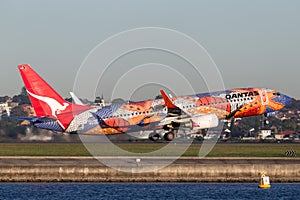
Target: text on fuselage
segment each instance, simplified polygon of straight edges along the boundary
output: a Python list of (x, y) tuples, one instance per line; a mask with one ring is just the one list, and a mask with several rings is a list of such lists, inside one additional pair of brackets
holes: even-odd
[(260, 95), (259, 94), (259, 92), (257, 91), (253, 91), (249, 92), (237, 93), (232, 94), (228, 94), (224, 97), (227, 99), (240, 98), (242, 98), (256, 96)]

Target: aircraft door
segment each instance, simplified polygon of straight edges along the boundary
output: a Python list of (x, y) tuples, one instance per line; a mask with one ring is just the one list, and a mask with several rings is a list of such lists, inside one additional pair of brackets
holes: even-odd
[(262, 89), (260, 93), (260, 94), (262, 105), (265, 105), (269, 103), (269, 100), (268, 95), (266, 90)]

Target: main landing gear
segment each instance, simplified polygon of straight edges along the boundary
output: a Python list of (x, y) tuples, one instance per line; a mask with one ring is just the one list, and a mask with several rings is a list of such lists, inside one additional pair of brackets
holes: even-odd
[(149, 135), (149, 139), (152, 141), (156, 142), (158, 139), (162, 138), (167, 141), (172, 141), (175, 137), (175, 135), (173, 131), (167, 131), (169, 132), (165, 132), (162, 137), (161, 134), (154, 132), (153, 132)]
[(153, 133), (150, 133), (149, 138), (150, 140), (155, 142), (160, 138), (160, 134), (159, 134), (155, 132), (151, 132)]
[(172, 141), (174, 138), (174, 133), (171, 131), (167, 132), (166, 132), (163, 137), (165, 137), (163, 138), (167, 141)]

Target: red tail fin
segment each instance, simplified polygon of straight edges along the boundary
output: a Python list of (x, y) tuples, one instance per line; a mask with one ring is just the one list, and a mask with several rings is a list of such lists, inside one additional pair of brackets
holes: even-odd
[(83, 106), (69, 103), (62, 98), (54, 89), (33, 70), (28, 64), (18, 65), (19, 70), (29, 97), (33, 107), (36, 113), (37, 117), (47, 116), (48, 117), (57, 118), (61, 125), (64, 130), (65, 130), (72, 120), (75, 115), (85, 110), (91, 109), (89, 106)]
[(165, 104), (167, 107), (168, 108), (174, 109), (178, 107), (177, 106), (173, 104), (171, 100), (169, 98), (164, 91), (165, 90), (160, 90), (162, 96), (164, 100)]

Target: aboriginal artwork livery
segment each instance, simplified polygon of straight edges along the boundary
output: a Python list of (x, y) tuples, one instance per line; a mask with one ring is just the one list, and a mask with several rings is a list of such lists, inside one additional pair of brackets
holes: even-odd
[(216, 121), (210, 125), (211, 120), (228, 119), (252, 116), (270, 113), (277, 111), (285, 107), (291, 100), (291, 98), (278, 92), (277, 90), (262, 88), (241, 88), (223, 91), (182, 96), (170, 98), (165, 95), (162, 99), (149, 100), (137, 102), (129, 102), (121, 104), (114, 104), (102, 107), (96, 107), (74, 104), (67, 102), (27, 64), (18, 66), (20, 73), (25, 85), (28, 94), (37, 115), (36, 118), (32, 119), (32, 124), (37, 127), (60, 132), (87, 134), (118, 134), (128, 132), (133, 132), (147, 130), (163, 132), (160, 136), (169, 140), (173, 139), (171, 136), (179, 125), (186, 125), (192, 122), (191, 129), (198, 129), (209, 128), (216, 125)]

